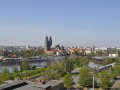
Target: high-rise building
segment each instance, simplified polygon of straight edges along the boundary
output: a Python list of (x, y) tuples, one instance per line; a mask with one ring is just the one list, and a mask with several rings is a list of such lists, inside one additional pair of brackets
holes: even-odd
[(48, 36), (46, 36), (45, 41), (45, 50), (49, 51), (52, 45), (52, 39), (51, 35), (48, 39)]

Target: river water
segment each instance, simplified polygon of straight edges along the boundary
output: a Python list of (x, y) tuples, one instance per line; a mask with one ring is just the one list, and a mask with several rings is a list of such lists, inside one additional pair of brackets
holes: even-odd
[[(14, 67), (17, 67), (18, 71), (20, 71), (20, 65), (11, 65), (7, 66), (0, 66), (0, 72), (1, 74), (4, 69), (8, 69), (9, 71), (10, 72), (14, 72)], [(30, 63), (30, 66), (36, 66), (36, 68), (42, 67), (47, 65), (46, 64), (45, 62), (37, 62), (35, 63)]]

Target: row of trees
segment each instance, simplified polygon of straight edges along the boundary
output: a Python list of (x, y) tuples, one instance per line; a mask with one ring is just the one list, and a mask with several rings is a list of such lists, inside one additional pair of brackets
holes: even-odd
[(37, 49), (39, 50), (30, 49), (32, 50), (29, 50), (17, 51), (8, 52), (10, 51), (4, 51), (4, 52), (3, 56), (8, 57), (13, 57), (13, 55), (16, 55), (16, 57), (23, 57), (23, 58), (36, 56), (43, 55), (44, 55), (44, 50), (42, 49)]
[(96, 62), (94, 63), (105, 65), (113, 63), (113, 62), (120, 63), (120, 58), (119, 57), (117, 58), (110, 58), (108, 57), (102, 60), (94, 60), (90, 57), (92, 56), (77, 56), (76, 54), (72, 54), (72, 55), (69, 56), (71, 57), (68, 57), (75, 61), (77, 61), (76, 65), (77, 63), (77, 66), (82, 67), (80, 66), (86, 65), (90, 62), (88, 61)]
[(23, 61), (22, 59), (21, 70), (22, 71), (18, 71), (18, 69), (16, 65), (13, 67), (13, 69), (14, 73), (11, 73), (7, 70), (9, 69), (4, 69), (2, 73), (0, 75), (0, 83), (1, 85), (4, 81), (8, 80), (12, 80), (17, 77), (20, 77), (24, 79), (28, 79), (36, 76), (40, 76), (42, 73), (43, 75), (43, 73), (45, 69), (46, 68), (37, 68), (39, 69), (34, 68), (29, 65), (27, 60), (25, 58)]
[[(92, 86), (92, 78), (91, 74), (90, 74), (88, 69), (86, 68), (82, 68), (80, 69), (79, 80), (78, 79), (79, 83), (78, 81), (79, 85), (85, 87)], [(69, 73), (65, 75), (63, 80), (64, 82), (64, 86), (67, 88), (71, 88), (73, 84), (73, 78), (71, 74)]]
[[(92, 81), (93, 83), (92, 76), (87, 68), (82, 68), (80, 69), (79, 80), (78, 81), (80, 82), (78, 82), (80, 86), (85, 87), (92, 87), (93, 84)], [(110, 87), (111, 83), (110, 82), (110, 78), (107, 72), (106, 71), (102, 71), (99, 77), (100, 79), (100, 85), (103, 89), (108, 88)], [(71, 74), (66, 74), (64, 77), (64, 86), (67, 88), (71, 88), (73, 84), (73, 79)]]
[(44, 50), (43, 49), (39, 50), (32, 50), (34, 49), (30, 50), (20, 51), (16, 51), (12, 53), (17, 55), (17, 57), (30, 57), (42, 55), (44, 54)]
[(71, 56), (67, 59), (72, 59), (73, 62), (74, 60), (74, 65), (77, 67), (81, 67), (87, 65), (89, 65), (87, 64), (91, 61), (98, 64), (106, 65), (110, 64), (114, 62), (116, 63), (120, 63), (120, 58), (108, 58), (110, 57), (103, 59), (105, 60), (94, 60), (89, 56), (76, 56), (75, 54), (71, 54), (73, 55), (69, 55)]
[(4, 69), (2, 73), (0, 75), (0, 83), (1, 85), (4, 81), (8, 80), (12, 80), (17, 77), (20, 77), (24, 79), (28, 79), (36, 76), (40, 76), (44, 71), (44, 68), (38, 68), (40, 69), (30, 70), (25, 70), (21, 72), (10, 73), (7, 69)]
[(0, 75), (0, 84), (4, 83), (2, 82), (8, 80), (13, 80), (14, 79), (14, 75), (12, 73), (8, 73), (10, 72), (6, 69), (4, 69), (2, 73)]

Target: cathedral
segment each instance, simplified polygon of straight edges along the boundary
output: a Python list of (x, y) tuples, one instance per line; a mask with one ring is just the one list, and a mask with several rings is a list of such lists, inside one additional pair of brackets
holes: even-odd
[(46, 36), (45, 41), (45, 50), (47, 51), (51, 50), (52, 43), (52, 39), (51, 35), (48, 39), (48, 36)]
[(63, 46), (61, 47), (60, 48), (59, 44), (54, 47), (51, 48), (52, 44), (52, 37), (50, 36), (51, 37), (46, 36), (45, 39), (45, 44), (44, 53), (48, 55), (56, 55), (54, 54), (59, 55), (63, 55), (64, 53), (64, 47)]

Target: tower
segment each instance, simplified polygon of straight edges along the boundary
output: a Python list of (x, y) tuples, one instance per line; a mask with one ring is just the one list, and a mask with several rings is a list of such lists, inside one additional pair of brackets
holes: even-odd
[(46, 36), (45, 41), (45, 50), (48, 50), (48, 36)]
[(50, 35), (49, 41), (50, 43), (50, 47), (52, 44), (52, 37)]
[(45, 50), (48, 50), (46, 51), (50, 50), (50, 48), (52, 45), (52, 39), (51, 35), (48, 39), (48, 36), (46, 36), (45, 41)]

